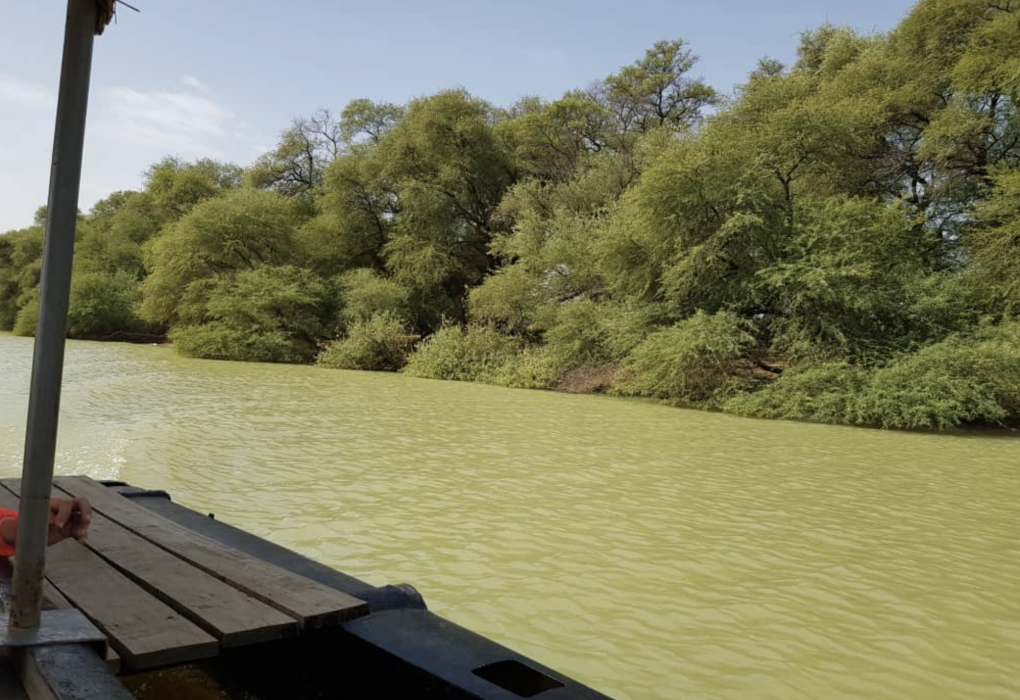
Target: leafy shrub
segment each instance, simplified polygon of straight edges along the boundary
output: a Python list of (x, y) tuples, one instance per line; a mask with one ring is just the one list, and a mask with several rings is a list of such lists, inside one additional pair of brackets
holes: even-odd
[(623, 380), (617, 388), (622, 393), (647, 396), (683, 402), (712, 401), (748, 373), (746, 368), (736, 363), (754, 343), (753, 337), (745, 330), (743, 321), (733, 313), (725, 312), (710, 315), (700, 312), (676, 324), (670, 328), (653, 333), (633, 350), (625, 359)]
[(178, 314), (180, 325), (172, 330), (170, 336), (179, 352), (194, 357), (275, 362), (309, 362), (317, 351), (316, 340), (323, 332), (323, 317), (329, 315), (324, 284), (311, 272), (291, 266), (273, 267), (266, 266), (222, 276), (195, 280), (181, 293)]
[(551, 388), (558, 380), (561, 373), (544, 347), (526, 347), (512, 359), (506, 361), (488, 377), (487, 381), (500, 386), (533, 389), (544, 389)]
[(869, 378), (866, 371), (843, 363), (832, 363), (815, 366), (789, 369), (777, 380), (758, 392), (736, 396), (728, 400), (724, 405), (725, 411), (752, 417), (799, 420), (830, 423), (855, 422), (849, 419), (856, 414), (858, 396), (865, 390)]
[(181, 322), (179, 306), (182, 296), (189, 285), (197, 280), (222, 276), (231, 273), (249, 272), (264, 266), (282, 266), (292, 261), (298, 255), (294, 237), (294, 204), (275, 192), (238, 189), (213, 199), (205, 199), (191, 209), (183, 218), (168, 226), (143, 246), (145, 265), (150, 274), (142, 284), (143, 299), (138, 312), (145, 321), (161, 324), (173, 324)]
[(351, 325), (366, 322), (378, 313), (385, 313), (400, 319), (407, 319), (409, 312), (409, 290), (396, 282), (381, 276), (372, 269), (362, 268), (347, 272), (338, 278), (337, 283), (343, 300), (342, 319), (346, 324)]
[(778, 299), (778, 306), (785, 312), (772, 319), (773, 349), (788, 358), (812, 361), (850, 359), (879, 363), (909, 347), (908, 306), (903, 302), (909, 298), (910, 284), (925, 272), (923, 243), (913, 230), (907, 212), (875, 200), (830, 198), (811, 202), (805, 209), (783, 260), (756, 273), (764, 294)]
[(500, 374), (506, 364), (514, 360), (521, 348), (521, 342), (487, 326), (449, 326), (441, 329), (421, 343), (409, 359), (406, 372), (415, 377), (453, 380), (490, 382)]
[(604, 326), (607, 305), (585, 299), (564, 304), (557, 308), (554, 321), (550, 324), (544, 335), (546, 350), (549, 358), (560, 371), (564, 371), (581, 366), (604, 363), (612, 359)]
[(14, 335), (21, 336), (35, 336), (39, 310), (39, 293), (38, 289), (34, 289), (26, 295), (27, 297), (20, 306), (16, 315), (15, 322), (12, 331)]
[(176, 352), (185, 356), (208, 359), (269, 362), (307, 362), (310, 358), (309, 348), (295, 342), (291, 336), (283, 331), (249, 332), (230, 327), (222, 323), (215, 322), (206, 325), (175, 328), (169, 335)]
[(544, 330), (544, 345), (547, 358), (560, 372), (622, 360), (654, 330), (657, 323), (663, 320), (662, 310), (656, 304), (636, 303), (596, 302), (587, 298), (558, 305), (547, 305), (540, 309), (536, 326)]
[(511, 265), (486, 278), (483, 284), (470, 292), (468, 300), (469, 313), (472, 320), (483, 323), (491, 323), (510, 332), (525, 332), (534, 321), (540, 300), (536, 279), (520, 265)]
[(754, 394), (734, 398), (725, 403), (726, 410), (748, 416), (795, 419), (907, 429), (945, 429), (976, 422), (994, 423), (1017, 418), (1020, 414), (1020, 324), (1013, 324), (982, 329), (971, 337), (954, 336), (909, 355), (903, 355), (885, 367), (869, 372), (842, 364), (789, 371), (773, 384)]
[(609, 357), (616, 361), (622, 360), (662, 324), (666, 321), (665, 312), (661, 305), (652, 303), (625, 302), (605, 304), (601, 305), (603, 329), (606, 335), (605, 344)]
[(1005, 328), (970, 339), (954, 337), (910, 355), (875, 373), (867, 389), (860, 397), (857, 422), (892, 428), (929, 428), (944, 429), (975, 422), (996, 423), (1020, 412), (1020, 334)]
[(383, 371), (397, 371), (404, 365), (411, 341), (404, 323), (391, 312), (378, 312), (367, 320), (354, 323), (349, 330), (347, 336), (330, 344), (317, 358), (317, 365), (337, 369)]
[(127, 271), (119, 271), (112, 274), (101, 272), (90, 272), (74, 275), (71, 282), (70, 299), (67, 322), (67, 334), (73, 337), (91, 337), (106, 336), (119, 332), (133, 332), (140, 329), (141, 323), (134, 310), (141, 297), (140, 287), (135, 275)]

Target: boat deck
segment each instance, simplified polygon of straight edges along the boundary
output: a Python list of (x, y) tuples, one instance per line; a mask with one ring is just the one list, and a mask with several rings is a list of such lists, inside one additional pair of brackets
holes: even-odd
[[(112, 653), (107, 661), (129, 673), (213, 658), (223, 650), (298, 636), (304, 631), (334, 626), (369, 613), (367, 602), (241, 552), (165, 518), (86, 477), (62, 477), (55, 480), (54, 495), (85, 496), (91, 501), (94, 513), (87, 546), (68, 540), (48, 549), (45, 590), (48, 607), (77, 607), (107, 636)], [(0, 481), (0, 506), (17, 509), (20, 483), (18, 479)], [(0, 674), (0, 690), (5, 680)]]

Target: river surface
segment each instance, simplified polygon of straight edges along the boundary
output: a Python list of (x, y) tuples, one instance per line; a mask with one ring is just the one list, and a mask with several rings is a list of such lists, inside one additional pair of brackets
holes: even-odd
[[(178, 502), (237, 525), (375, 584), (410, 582), (422, 592), (431, 609), (622, 700), (701, 698), (1020, 699), (1020, 438), (995, 434), (927, 435), (752, 420), (605, 397), (577, 396), (315, 368), (186, 360), (166, 348), (71, 342), (68, 349), (57, 470), (168, 490)], [(20, 474), (32, 341), (0, 334), (0, 476)]]

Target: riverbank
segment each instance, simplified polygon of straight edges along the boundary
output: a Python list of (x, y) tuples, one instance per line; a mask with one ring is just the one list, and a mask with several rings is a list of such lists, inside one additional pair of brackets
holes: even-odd
[[(482, 383), (511, 388), (539, 389), (571, 394), (599, 394), (657, 399), (672, 406), (735, 414), (746, 417), (907, 430), (948, 430), (981, 428), (1012, 432), (1020, 431), (1020, 324), (1006, 324), (969, 337), (956, 337), (883, 366), (866, 368), (840, 363), (818, 364), (791, 368), (776, 358), (714, 357), (697, 361), (682, 357), (683, 348), (666, 347), (667, 357), (657, 356), (648, 367), (624, 360), (581, 365), (558, 359), (554, 349), (506, 336), (490, 328), (447, 328), (424, 340), (406, 334), (386, 335), (394, 330), (384, 325), (378, 335), (324, 343), (314, 364), (329, 369), (403, 372), (413, 377)], [(198, 359), (234, 360), (232, 353)], [(181, 350), (165, 339), (160, 342), (142, 342)]]
[(610, 332), (599, 333), (600, 311), (592, 303), (585, 314), (591, 325), (571, 327), (572, 333), (551, 335), (544, 343), (528, 342), (524, 336), (510, 336), (490, 326), (445, 327), (416, 345), (408, 344), (398, 322), (369, 323), (329, 346), (317, 357), (318, 365), (343, 369), (401, 370), (415, 377), (479, 382), (509, 387), (654, 398), (678, 406), (725, 412), (750, 417), (912, 430), (948, 430), (971, 424), (1007, 428), (1020, 424), (1020, 323), (987, 325), (869, 365), (842, 361), (790, 363), (781, 357), (769, 356), (757, 342), (750, 326), (734, 314), (697, 314), (670, 327), (639, 332), (623, 350), (615, 350), (604, 340)]
[[(976, 425), (1014, 431), (1020, 424), (1020, 324), (1007, 324), (967, 336), (956, 336), (870, 368), (842, 362), (808, 363), (790, 368), (780, 360), (747, 357), (747, 350), (728, 345), (693, 347), (687, 339), (693, 330), (679, 327), (653, 334), (617, 362), (560, 364), (548, 347), (506, 348), (500, 338), (483, 329), (456, 330), (428, 339), (409, 356), (405, 372), (416, 377), (477, 381), (511, 387), (550, 389), (570, 393), (602, 393), (658, 399), (675, 406), (725, 412), (748, 417), (911, 430), (947, 430)], [(470, 339), (472, 334), (489, 336), (488, 343)]]

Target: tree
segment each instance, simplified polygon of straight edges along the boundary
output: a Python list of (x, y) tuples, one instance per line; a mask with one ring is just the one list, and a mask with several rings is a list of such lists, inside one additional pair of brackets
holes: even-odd
[(112, 273), (124, 271), (138, 279), (144, 276), (142, 245), (157, 234), (160, 227), (159, 212), (150, 195), (140, 192), (117, 192), (95, 204), (86, 220), (80, 222), (75, 251), (75, 270)]
[(851, 359), (855, 361), (881, 361), (899, 351), (909, 349), (914, 339), (908, 302), (917, 290), (916, 282), (928, 272), (923, 241), (914, 235), (905, 207), (891, 207), (875, 200), (833, 198), (811, 202), (793, 232), (787, 248), (781, 252), (779, 262), (756, 273), (761, 285), (760, 297), (769, 298), (777, 313), (768, 319), (774, 352), (791, 359)]
[(212, 198), (241, 184), (242, 172), (240, 168), (230, 164), (220, 163), (210, 159), (204, 159), (189, 163), (173, 157), (169, 157), (151, 167), (145, 174), (146, 192), (150, 195), (163, 223), (173, 222), (185, 215), (196, 205), (204, 200)]
[(1020, 317), (1020, 170), (1004, 170), (993, 175), (993, 194), (979, 205), (976, 212), (977, 216), (968, 239), (968, 248), (974, 259), (981, 282), (981, 286), (993, 300), (994, 307), (1001, 309), (1004, 314), (1014, 318)]
[(28, 228), (10, 232), (0, 235), (0, 330), (13, 330), (19, 313), (29, 303), (36, 303), (41, 264), (43, 241), (43, 229), (39, 225)]
[(405, 114), (405, 108), (387, 103), (375, 103), (367, 99), (360, 98), (351, 101), (343, 110), (339, 125), (339, 132), (344, 142), (348, 144), (355, 144), (363, 140), (373, 144), (378, 144), (385, 134), (398, 124)]
[(202, 303), (187, 292), (190, 285), (225, 274), (253, 270), (266, 265), (285, 265), (301, 254), (296, 249), (294, 231), (297, 224), (291, 203), (281, 195), (272, 192), (246, 189), (237, 189), (197, 205), (184, 217), (164, 230), (144, 245), (145, 266), (149, 273), (142, 286), (143, 299), (138, 311), (144, 320), (166, 327), (175, 323), (187, 310), (181, 308), (182, 302)]
[(67, 333), (69, 337), (98, 339), (128, 335), (145, 330), (135, 313), (135, 308), (140, 300), (141, 293), (136, 276), (128, 271), (121, 270), (111, 274), (103, 272), (77, 272), (72, 278), (67, 323)]
[(290, 128), (282, 133), (278, 145), (271, 151), (260, 158), (247, 174), (248, 181), (253, 187), (273, 189), (289, 197), (300, 197), (311, 196), (322, 183), (324, 171), (328, 165), (340, 155), (344, 142), (341, 125), (327, 109), (320, 109), (308, 118), (295, 118)]
[(1020, 162), (1020, 129), (1015, 72), (1010, 73), (1020, 41), (1016, 7), (1009, 4), (991, 4), (983, 0), (923, 0), (885, 41), (862, 53), (858, 61), (831, 83), (831, 92), (845, 100), (865, 100), (876, 119), (874, 145), (865, 156), (872, 167), (872, 181), (890, 195), (900, 197), (918, 214), (917, 234), (927, 237), (932, 262), (953, 266), (971, 208), (988, 194), (991, 170), (999, 166), (1014, 167)]
[(375, 269), (361, 268), (345, 273), (336, 280), (342, 302), (341, 318), (348, 325), (363, 323), (380, 314), (385, 314), (404, 324), (410, 317), (410, 291), (393, 280), (381, 276)]
[(494, 228), (494, 212), (512, 179), (507, 156), (493, 132), (493, 114), (489, 105), (461, 91), (450, 91), (412, 102), (404, 119), (382, 138), (374, 154), (382, 164), (380, 179), (392, 188), (390, 221), (386, 229), (386, 241), (383, 250), (387, 269), (396, 281), (412, 289), (416, 297), (416, 325), (426, 328), (438, 326), (445, 311), (460, 317), (459, 301), (467, 287), (476, 283), (494, 266), (488, 250)]
[(383, 248), (388, 239), (397, 208), (397, 196), (383, 172), (383, 164), (370, 147), (342, 156), (327, 168), (316, 205), (316, 216), (307, 222), (298, 232), (302, 247), (308, 255), (308, 264), (325, 276), (332, 276), (351, 269), (367, 267), (384, 270)]
[(585, 93), (574, 91), (547, 106), (536, 100), (521, 101), (515, 116), (500, 123), (496, 128), (497, 135), (506, 142), (515, 159), (514, 165), (524, 174), (533, 176), (545, 182), (566, 180), (572, 177), (586, 155), (600, 152), (612, 138), (612, 116), (609, 109)]
[(538, 308), (542, 301), (542, 296), (537, 279), (526, 271), (521, 264), (506, 266), (484, 280), (483, 284), (471, 290), (469, 297), (469, 306), (470, 318), (474, 321), (482, 323), (492, 323), (511, 333), (522, 333), (527, 331), (534, 321)]
[(331, 315), (331, 307), (327, 300), (326, 286), (310, 272), (290, 266), (271, 267), (266, 265), (245, 269), (192, 283), (191, 291), (198, 285), (202, 289), (190, 302), (186, 323), (173, 329), (171, 337), (182, 353), (195, 357), (272, 362), (306, 362), (311, 360), (318, 350), (317, 341), (324, 333), (324, 319)]
[(682, 40), (656, 42), (641, 59), (610, 76), (596, 89), (596, 93), (612, 112), (619, 127), (626, 132), (646, 132), (654, 128), (667, 127), (677, 130), (685, 129), (700, 121), (703, 109), (718, 102), (716, 91), (703, 81), (691, 77), (690, 73), (698, 59)]

